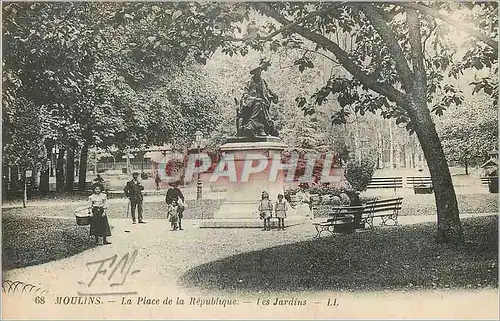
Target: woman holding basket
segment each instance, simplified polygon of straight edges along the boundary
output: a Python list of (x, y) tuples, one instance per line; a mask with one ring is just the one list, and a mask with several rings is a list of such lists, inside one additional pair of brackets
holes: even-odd
[(107, 241), (107, 237), (112, 235), (111, 234), (109, 225), (105, 211), (107, 207), (107, 197), (105, 193), (102, 193), (102, 188), (98, 183), (94, 187), (94, 193), (89, 196), (90, 208), (91, 214), (92, 216), (90, 230), (90, 235), (94, 235), (96, 244), (98, 244), (98, 238), (99, 236), (103, 238), (103, 244), (111, 244), (111, 242)]

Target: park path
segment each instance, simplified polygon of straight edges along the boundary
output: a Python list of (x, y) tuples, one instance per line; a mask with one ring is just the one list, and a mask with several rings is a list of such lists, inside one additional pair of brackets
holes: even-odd
[[(62, 288), (66, 291), (73, 289), (77, 291), (83, 290), (78, 282), (89, 276), (86, 263), (107, 258), (115, 255), (121, 256), (138, 251), (134, 266), (142, 272), (135, 278), (140, 281), (140, 287), (150, 284), (156, 286), (176, 286), (176, 280), (189, 269), (201, 264), (238, 254), (270, 247), (310, 240), (316, 235), (312, 224), (307, 223), (290, 227), (284, 231), (273, 230), (265, 233), (259, 229), (198, 229), (198, 220), (184, 220), (184, 231), (170, 231), (167, 220), (161, 219), (149, 219), (146, 224), (131, 224), (130, 219), (111, 219), (110, 223), (113, 227), (111, 240), (112, 244), (105, 246), (99, 246), (67, 258), (39, 265), (16, 269), (4, 272), (4, 279), (17, 280), (34, 284), (46, 289)], [(400, 225), (407, 225), (435, 221), (435, 215), (423, 216), (399, 216)], [(477, 216), (495, 215), (495, 213), (477, 213), (473, 214), (461, 214), (462, 218)], [(341, 237), (340, 234), (332, 237)]]
[[(19, 281), (35, 285), (50, 292), (47, 299), (54, 301), (56, 296), (77, 296), (78, 293), (138, 292), (132, 296), (133, 300), (143, 296), (161, 298), (181, 296), (185, 298), (208, 295), (201, 291), (178, 287), (177, 281), (186, 271), (201, 264), (246, 252), (313, 239), (315, 232), (313, 226), (308, 223), (290, 227), (285, 231), (277, 231), (264, 232), (259, 229), (198, 229), (198, 220), (184, 220), (184, 231), (170, 231), (166, 220), (158, 219), (150, 219), (145, 225), (139, 224), (133, 225), (129, 219), (112, 219), (109, 223), (113, 226), (111, 239), (112, 245), (99, 246), (67, 258), (38, 265), (3, 272), (3, 280)], [(90, 287), (88, 285), (97, 268), (98, 264), (87, 265), (92, 262), (109, 258), (117, 255), (118, 261), (127, 254), (137, 253), (131, 271), (141, 271), (128, 276), (124, 285), (117, 287), (110, 287), (106, 277), (112, 270), (104, 264), (103, 268), (110, 269), (103, 275), (98, 275)], [(115, 318), (145, 315), (139, 310), (121, 309), (122, 295), (117, 296), (104, 296), (104, 304), (107, 308), (106, 316)], [(400, 225), (406, 225), (424, 222), (435, 221), (435, 216), (400, 216)], [(464, 214), (460, 217), (492, 215), (495, 213), (483, 213), (481, 214)], [(90, 318), (90, 310), (82, 310), (84, 314), (79, 317)], [(180, 313), (186, 317), (186, 310), (172, 310), (171, 313)], [(60, 313), (68, 313), (65, 309)], [(74, 319), (76, 315), (68, 315)], [(188, 314), (193, 317), (197, 314)]]

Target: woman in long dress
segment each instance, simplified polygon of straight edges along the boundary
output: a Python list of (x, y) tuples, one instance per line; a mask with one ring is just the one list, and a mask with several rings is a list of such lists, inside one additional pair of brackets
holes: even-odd
[(94, 235), (96, 244), (98, 244), (98, 237), (103, 237), (103, 244), (111, 244), (111, 242), (107, 241), (107, 237), (111, 236), (110, 228), (107, 217), (105, 212), (107, 208), (107, 197), (105, 193), (102, 193), (102, 188), (98, 183), (94, 188), (94, 193), (89, 196), (90, 207), (92, 215), (90, 230), (90, 235)]
[(296, 208), (299, 216), (309, 217), (312, 216), (311, 206), (310, 205), (311, 201), (311, 197), (309, 193), (306, 189), (302, 187), (296, 194), (297, 200)]

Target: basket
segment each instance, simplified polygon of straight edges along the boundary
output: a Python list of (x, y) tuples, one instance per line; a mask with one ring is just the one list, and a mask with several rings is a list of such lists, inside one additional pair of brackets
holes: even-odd
[(80, 226), (86, 226), (91, 224), (91, 217), (88, 212), (88, 208), (82, 208), (84, 209), (77, 210), (75, 213), (76, 224)]

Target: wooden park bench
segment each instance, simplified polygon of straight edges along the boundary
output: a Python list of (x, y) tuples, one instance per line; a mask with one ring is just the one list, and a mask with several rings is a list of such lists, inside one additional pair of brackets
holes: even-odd
[(402, 196), (389, 199), (370, 201), (363, 205), (359, 206), (345, 206), (333, 207), (330, 217), (326, 221), (313, 223), (317, 232), (315, 238), (320, 237), (321, 233), (326, 231), (331, 233), (338, 232), (350, 233), (354, 232), (356, 228), (364, 228), (366, 223), (373, 229), (373, 222), (375, 218), (381, 218), (381, 225), (387, 225), (387, 221), (392, 221), (394, 225), (398, 225), (398, 214), (402, 207)]
[(383, 188), (391, 188), (395, 190), (398, 188), (402, 188), (403, 186), (403, 181), (402, 177), (373, 177), (367, 187), (368, 189)]
[(407, 178), (407, 182), (408, 186), (413, 187), (416, 195), (417, 194), (432, 193), (433, 191), (433, 186), (431, 177), (416, 177), (410, 176), (408, 177)]
[(387, 221), (391, 220), (393, 223), (393, 225), (398, 225), (398, 214), (402, 207), (402, 197), (394, 197), (396, 198), (385, 199), (381, 200), (369, 201), (365, 204), (361, 219), (362, 222), (367, 224), (373, 229), (373, 218), (381, 218), (382, 220), (381, 225), (387, 225)]
[(498, 176), (490, 176), (486, 177), (481, 177), (481, 181), (482, 185), (486, 185), (488, 186), (490, 181), (493, 179), (498, 179)]
[(316, 229), (317, 233), (315, 237), (316, 238), (320, 237), (321, 233), (326, 231), (332, 234), (335, 232), (354, 233), (354, 219), (355, 215), (364, 209), (364, 206), (338, 206), (332, 208), (332, 212), (327, 220), (323, 222), (317, 222), (313, 223)]

